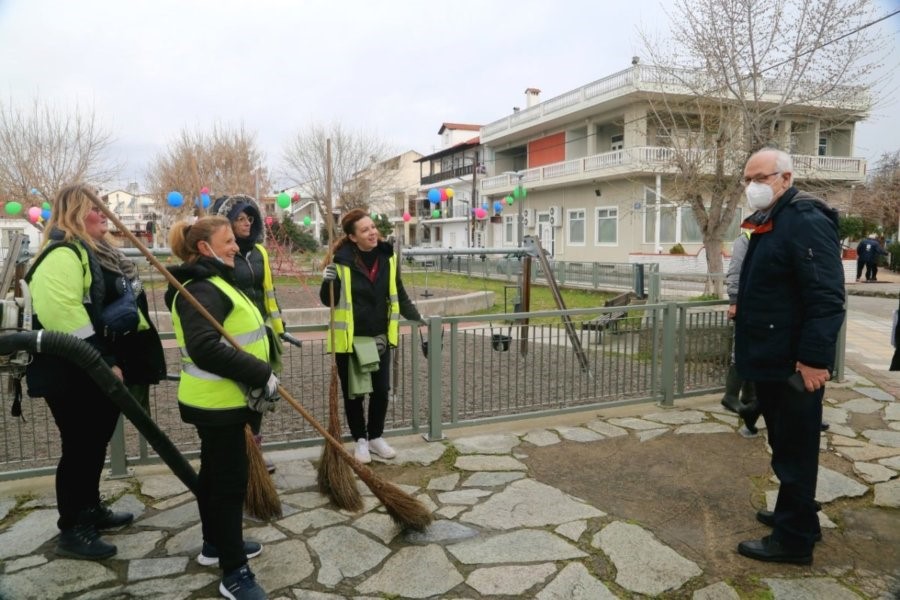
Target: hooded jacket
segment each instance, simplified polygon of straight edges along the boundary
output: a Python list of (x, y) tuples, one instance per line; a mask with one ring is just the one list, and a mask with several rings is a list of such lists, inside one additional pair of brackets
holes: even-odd
[(741, 270), (737, 302), (735, 353), (736, 366), (742, 378), (753, 381), (784, 381), (793, 374), (798, 361), (815, 368), (833, 368), (838, 334), (844, 320), (845, 291), (837, 212), (820, 199), (790, 187), (768, 212), (755, 212), (741, 226), (753, 229)]
[[(389, 308), (389, 267), (388, 262), (393, 255), (393, 245), (384, 241), (379, 241), (377, 246), (371, 251), (377, 253), (378, 267), (375, 282), (371, 282), (356, 257), (356, 245), (351, 243), (344, 244), (335, 254), (333, 261), (349, 268), (351, 275), (351, 293), (353, 300), (353, 332), (355, 336), (364, 336), (373, 337), (387, 333), (390, 313)], [(418, 321), (422, 318), (403, 287), (398, 265), (396, 280), (400, 314), (406, 319)], [(323, 281), (320, 290), (320, 299), (327, 307), (330, 303), (329, 282)], [(334, 281), (335, 303), (341, 294), (341, 286), (345, 284), (339, 278)]]
[[(231, 379), (252, 389), (264, 387), (272, 371), (269, 364), (247, 353), (222, 343), (220, 334), (189, 302), (186, 298), (170, 285), (165, 294), (166, 305), (172, 310), (172, 303), (174, 299), (179, 314), (187, 352), (193, 361), (199, 368), (219, 376)], [(216, 275), (233, 285), (232, 268), (202, 256), (196, 263), (180, 265), (169, 269), (172, 274), (219, 323), (223, 323), (233, 308), (232, 300), (207, 279)], [(182, 419), (186, 422), (198, 425), (211, 425), (247, 422), (253, 417), (253, 411), (245, 407), (222, 410), (204, 410), (179, 403)]]

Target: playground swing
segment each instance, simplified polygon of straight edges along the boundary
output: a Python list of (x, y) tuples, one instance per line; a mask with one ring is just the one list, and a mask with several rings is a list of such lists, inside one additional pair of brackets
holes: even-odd
[[(418, 332), (421, 349), (424, 357), (428, 359), (429, 341), (422, 331), (423, 325), (419, 324), (416, 328)], [(427, 298), (434, 296), (428, 289), (428, 261), (424, 261), (425, 275), (425, 289), (421, 296)], [(444, 303), (444, 311), (446, 314), (447, 298), (447, 287), (449, 283), (445, 284)], [(407, 260), (410, 264), (413, 264), (413, 257), (408, 255)], [(443, 346), (444, 331), (442, 327), (441, 334), (442, 348)], [(418, 310), (418, 304), (414, 299), (413, 302)], [(412, 297), (416, 296), (416, 289), (414, 289)], [(417, 287), (413, 283), (413, 288)]]
[[(489, 322), (491, 345), (492, 350), (500, 352), (508, 352), (512, 339), (511, 331), (512, 327), (511, 323), (507, 328), (507, 332), (504, 334), (502, 328), (498, 326), (498, 333), (494, 332), (493, 320), (491, 319)], [(486, 255), (482, 254), (480, 257), (482, 261), (484, 269), (482, 281), (485, 294), (486, 308), (490, 314), (492, 307), (490, 301), (486, 283), (488, 275)]]

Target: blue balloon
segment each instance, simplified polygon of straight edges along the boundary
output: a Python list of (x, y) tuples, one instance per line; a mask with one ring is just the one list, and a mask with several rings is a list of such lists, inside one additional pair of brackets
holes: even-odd
[(486, 202), (485, 201), (482, 205), (482, 207), (484, 210), (488, 210), (489, 206), (490, 205)]
[(440, 203), (440, 190), (436, 188), (433, 188), (429, 190), (427, 195), (428, 199), (432, 204), (436, 204)]
[(493, 206), (496, 213), (497, 212), (501, 212), (503, 208), (503, 203), (500, 201), (495, 201)]
[(205, 193), (202, 193), (200, 197), (202, 203), (202, 207), (205, 209), (209, 207), (210, 203), (210, 198), (209, 194)]
[(31, 194), (34, 195), (38, 195), (39, 193), (38, 189), (36, 188), (32, 188), (30, 191)]
[(41, 216), (45, 221), (49, 219), (51, 215), (51, 211), (48, 209), (42, 209), (41, 214)]
[(176, 191), (170, 191), (167, 196), (167, 201), (170, 206), (177, 208), (182, 206), (184, 200), (183, 196), (180, 192)]

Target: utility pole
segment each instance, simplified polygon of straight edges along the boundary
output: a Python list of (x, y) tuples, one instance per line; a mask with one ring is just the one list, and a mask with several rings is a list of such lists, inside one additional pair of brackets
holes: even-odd
[(476, 221), (474, 213), (477, 203), (477, 187), (476, 180), (478, 171), (479, 159), (478, 151), (476, 149), (473, 168), (472, 179), (471, 201), (469, 207), (469, 218), (468, 218), (470, 234), (470, 242), (469, 247), (475, 247), (476, 229)]
[(328, 243), (330, 248), (332, 244), (335, 229), (334, 224), (332, 202), (332, 168), (331, 145), (331, 138), (326, 139), (326, 189), (325, 194), (326, 214), (325, 216), (328, 229)]

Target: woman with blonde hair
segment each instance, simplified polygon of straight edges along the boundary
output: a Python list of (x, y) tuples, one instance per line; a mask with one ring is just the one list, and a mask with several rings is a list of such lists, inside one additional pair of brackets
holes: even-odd
[[(135, 265), (107, 239), (108, 222), (99, 207), (100, 201), (94, 189), (83, 183), (63, 187), (55, 198), (44, 234), (45, 244), (26, 277), (31, 293), (34, 315), (33, 328), (68, 333), (83, 340), (97, 349), (105, 362), (149, 411), (148, 388), (165, 376), (165, 362), (159, 337), (149, 317), (147, 302)], [(37, 353), (26, 371), (29, 396), (44, 397), (60, 432), (62, 450), (56, 473), (56, 491), (61, 534), (56, 547), (57, 554), (73, 558), (97, 560), (113, 556), (118, 549), (100, 538), (99, 531), (125, 526), (134, 519), (130, 513), (113, 512), (100, 501), (99, 484), (108, 445), (121, 411), (86, 374), (64, 358)], [(104, 308), (128, 294), (132, 295), (137, 309), (129, 312), (134, 318), (126, 325), (109, 323)]]
[[(412, 321), (424, 321), (409, 298), (401, 281), (399, 266), (391, 244), (381, 240), (379, 232), (370, 216), (359, 208), (346, 213), (340, 222), (344, 235), (334, 244), (325, 260), (326, 266), (320, 291), (320, 300), (328, 306), (331, 301), (330, 286), (334, 285), (335, 315), (335, 330), (327, 337), (329, 350), (333, 347), (343, 394), (346, 419), (356, 445), (354, 455), (362, 464), (371, 462), (371, 451), (385, 459), (392, 459), (397, 454), (383, 437), (390, 387), (390, 349), (398, 345), (400, 315)], [(374, 339), (378, 368), (370, 374), (366, 373), (361, 377), (371, 379), (367, 419), (363, 406), (364, 393), (359, 395), (351, 387), (351, 374), (355, 374), (357, 359), (354, 355), (362, 339)]]
[(230, 221), (223, 217), (202, 217), (193, 224), (179, 222), (172, 228), (169, 241), (173, 253), (185, 262), (169, 270), (176, 279), (241, 346), (238, 350), (225, 341), (211, 322), (174, 286), (170, 285), (164, 299), (172, 314), (173, 327), (182, 357), (178, 402), (182, 420), (195, 426), (200, 439), (200, 466), (197, 495), (204, 545), (196, 561), (205, 566), (218, 565), (223, 573), (219, 591), (225, 597), (234, 600), (257, 600), (266, 596), (246, 562), (261, 553), (262, 545), (242, 539), (242, 516), (248, 481), (248, 463), (244, 427), (265, 411), (274, 409), (278, 383), (269, 361), (270, 346), (264, 319), (254, 303), (234, 285), (233, 269), (238, 248)]

